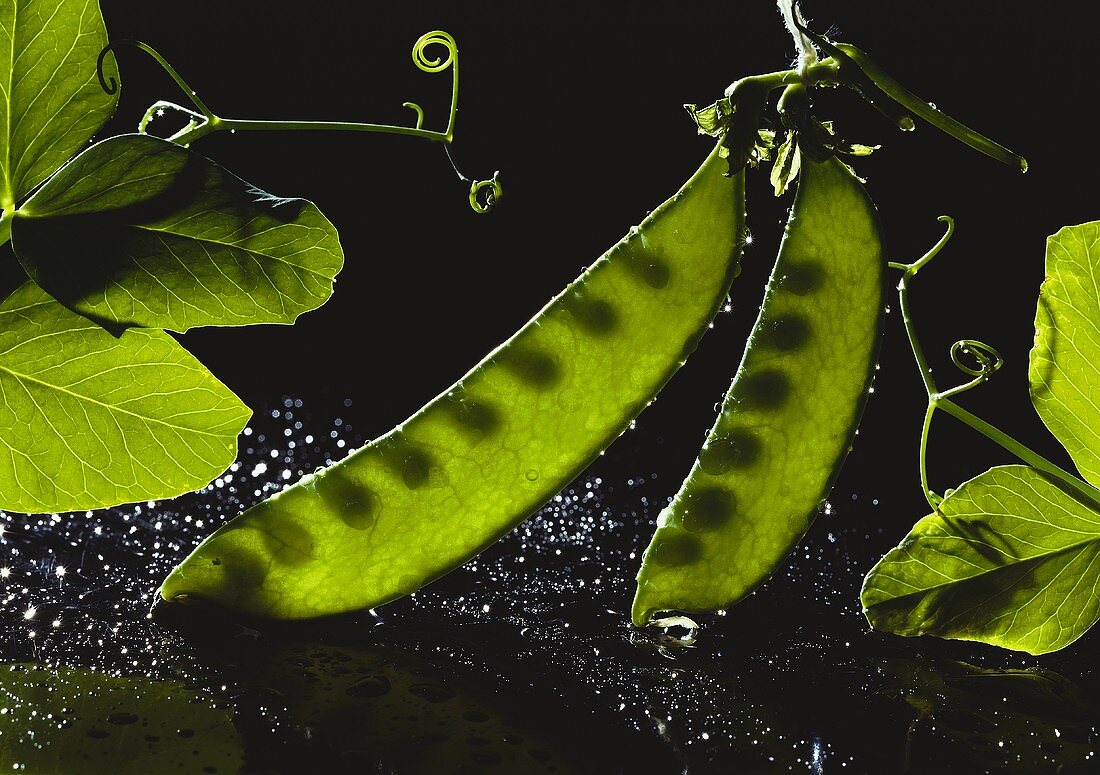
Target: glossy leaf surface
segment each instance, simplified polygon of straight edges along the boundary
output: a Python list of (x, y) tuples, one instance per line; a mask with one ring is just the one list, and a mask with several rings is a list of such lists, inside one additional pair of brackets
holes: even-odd
[(0, 305), (0, 509), (29, 513), (81, 510), (173, 496), (204, 486), (232, 463), (236, 453), (236, 437), (251, 414), (247, 408), (169, 335), (159, 331), (130, 330), (118, 338), (63, 307), (30, 282), (25, 282)]
[(145, 135), (124, 135), (103, 141), (85, 151), (51, 179), (18, 210), (11, 232), (15, 251), (31, 278), (65, 305), (87, 317), (116, 327), (137, 326), (183, 331), (196, 326), (293, 322), (300, 314), (323, 304), (332, 293), (333, 280), (344, 260), (335, 228), (308, 200), (276, 198), (253, 187), (202, 156), (167, 141)]
[(743, 175), (726, 178), (727, 165), (716, 148), (687, 185), (592, 265), (524, 327), (453, 386), (404, 423), (337, 464), (254, 507), (216, 532), (168, 576), (161, 591), (164, 598), (201, 598), (254, 616), (304, 618), (376, 606), (415, 590), (475, 555), (532, 513), (589, 465), (642, 411), (693, 350), (722, 303), (738, 268), (744, 225)]
[(1094, 756), (1090, 740), (1098, 709), (1085, 691), (1060, 674), (1038, 667), (1023, 669), (990, 669), (948, 660), (933, 661), (923, 656), (913, 659), (898, 657), (876, 660), (876, 673), (886, 682), (885, 693), (903, 700), (911, 706), (913, 717), (904, 738), (904, 772), (937, 775), (996, 771), (1002, 775), (1028, 775), (1041, 772), (1069, 772)]
[[(114, 111), (118, 94), (107, 94), (100, 86), (96, 72), (97, 56), (108, 40), (98, 0), (6, 0), (0, 4), (0, 210), (10, 208), (78, 152)], [(105, 76), (118, 78), (111, 56), (105, 64)]]
[(1035, 343), (1030, 355), (1029, 378), (1032, 401), (1043, 422), (1068, 451), (1083, 477), (1094, 485), (1100, 485), (1100, 221), (1064, 228), (1047, 239), (1046, 278), (1041, 287), (1035, 321)]
[(158, 682), (144, 678), (120, 678), (92, 671), (28, 663), (0, 665), (0, 767), (9, 772), (94, 774), (185, 772), (238, 772), (244, 764), (244, 750), (228, 709), (215, 707), (209, 699), (175, 681)]
[(874, 372), (883, 316), (885, 261), (877, 213), (855, 175), (835, 158), (820, 164), (803, 158), (797, 193), (759, 317), (719, 416), (683, 486), (661, 516), (639, 572), (631, 619), (642, 627), (659, 611), (709, 612), (723, 609), (747, 595), (776, 569), (813, 522), (849, 450)]
[[(355, 761), (354, 772), (387, 771), (393, 773), (462, 773), (490, 772), (502, 775), (578, 775), (593, 772), (590, 750), (578, 750), (575, 738), (559, 736), (524, 713), (508, 707), (495, 695), (455, 674), (454, 669), (442, 670), (412, 653), (381, 648), (335, 647), (317, 643), (283, 645), (275, 649), (250, 641), (248, 649), (240, 649), (248, 674), (243, 681), (255, 692), (262, 692), (271, 716), (293, 729), (307, 729), (341, 753), (343, 761)], [(285, 707), (285, 718), (272, 706)]]
[(1100, 515), (1092, 505), (1083, 503), (1032, 468), (1018, 465), (993, 468), (964, 484), (941, 503), (940, 512), (920, 520), (900, 544), (877, 563), (865, 579), (861, 597), (865, 614), (874, 628), (902, 635), (929, 635), (982, 642), (1036, 654), (1054, 651), (1072, 643), (1100, 618)]

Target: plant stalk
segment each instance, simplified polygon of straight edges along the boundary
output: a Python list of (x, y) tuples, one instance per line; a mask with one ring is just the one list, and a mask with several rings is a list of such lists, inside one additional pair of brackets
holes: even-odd
[(929, 488), (926, 460), (929, 434), (935, 410), (941, 409), (994, 442), (1027, 464), (1056, 481), (1095, 509), (1100, 510), (1100, 489), (1071, 474), (1009, 435), (957, 404), (953, 397), (985, 381), (989, 374), (980, 374), (968, 383), (941, 393), (937, 388), (915, 330), (915, 324), (909, 300), (909, 280), (943, 248), (953, 233), (954, 223), (948, 216), (941, 216), (940, 220), (948, 223), (947, 231), (937, 244), (919, 260), (910, 264), (889, 262), (889, 266), (904, 272), (897, 286), (903, 324), (928, 397), (928, 403), (922, 428), (919, 465), (922, 485), (926, 498), (933, 509), (938, 511), (938, 504), (942, 499)]

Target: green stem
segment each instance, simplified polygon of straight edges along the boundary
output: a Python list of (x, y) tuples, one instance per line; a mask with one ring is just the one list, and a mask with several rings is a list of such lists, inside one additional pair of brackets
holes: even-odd
[(828, 58), (808, 67), (803, 74), (795, 69), (784, 70), (744, 77), (734, 82), (725, 91), (727, 97), (745, 89), (758, 89), (764, 92), (769, 92), (792, 85), (799, 84), (810, 86), (820, 83), (835, 84), (839, 69), (838, 63), (833, 58)]
[(908, 282), (913, 277), (943, 249), (954, 234), (954, 220), (949, 216), (941, 216), (937, 219), (947, 225), (944, 233), (934, 246), (915, 262), (908, 264), (893, 262), (887, 262), (890, 268), (901, 270), (903, 274), (898, 284), (900, 310), (908, 340), (922, 378), (927, 393), (930, 397), (938, 392), (924, 353), (916, 334), (908, 296)]
[(452, 139), (452, 126), (445, 132), (432, 131), (418, 128), (369, 123), (325, 121), (269, 120), (226, 119), (215, 116), (197, 126), (184, 130), (167, 139), (177, 144), (186, 145), (218, 131), (344, 131), (389, 134), (414, 137), (442, 143), (450, 143)]
[(900, 84), (869, 58), (863, 51), (852, 45), (840, 43), (834, 45), (845, 55), (884, 93), (900, 105), (966, 145), (1000, 162), (1027, 172), (1028, 166), (1026, 159), (998, 143), (984, 136), (941, 111)]
[(928, 401), (921, 433), (919, 462), (922, 487), (929, 503), (937, 512), (940, 499), (930, 488), (927, 472), (927, 447), (932, 420), (936, 410), (941, 409), (991, 440), (1024, 462), (1055, 480), (1089, 504), (1100, 511), (1100, 489), (1071, 474), (1012, 437), (958, 405), (952, 398), (986, 381), (990, 372), (981, 372), (967, 383), (943, 392), (938, 391), (917, 336), (909, 299), (909, 281), (924, 266), (941, 251), (953, 233), (954, 221), (945, 215), (938, 219), (947, 223), (948, 227), (944, 235), (934, 247), (918, 260), (909, 264), (889, 262), (889, 267), (901, 270), (903, 274), (897, 286), (903, 324), (928, 397)]
[(914, 323), (908, 296), (908, 280), (914, 275), (916, 270), (906, 270), (898, 284), (899, 302), (901, 315), (910, 346), (919, 370), (926, 392), (930, 396), (937, 393), (937, 388), (922, 348), (916, 335)]
[(941, 399), (936, 402), (936, 406), (996, 443), (1029, 465), (1061, 483), (1095, 508), (1100, 509), (1100, 490), (1066, 471), (1002, 431), (963, 408), (950, 399)]
[(105, 79), (103, 65), (106, 55), (119, 45), (126, 45), (139, 49), (153, 58), (172, 79), (189, 100), (193, 103), (198, 111), (208, 118), (214, 118), (214, 115), (197, 94), (164, 57), (151, 46), (141, 41), (133, 39), (121, 39), (111, 42), (100, 51), (97, 63), (97, 75), (101, 85), (107, 93), (114, 94), (118, 88), (117, 80), (113, 76)]
[[(119, 85), (113, 76), (106, 78), (103, 68), (105, 56), (117, 45), (133, 46), (151, 56), (166, 72), (199, 112), (184, 111), (192, 114), (195, 120), (167, 140), (184, 146), (218, 131), (344, 131), (376, 133), (415, 137), (449, 145), (453, 139), (457, 108), (459, 80), (457, 46), (451, 36), (439, 31), (433, 31), (423, 36), (413, 45), (413, 60), (417, 67), (426, 72), (440, 72), (449, 68), (452, 72), (452, 95), (447, 127), (442, 133), (421, 128), (423, 110), (413, 103), (403, 103), (417, 113), (417, 123), (415, 127), (356, 122), (282, 120), (252, 120), (223, 118), (215, 114), (163, 56), (151, 46), (141, 41), (129, 39), (114, 41), (101, 51), (97, 63), (97, 73), (102, 87), (109, 93), (115, 93)], [(449, 51), (445, 61), (439, 59), (429, 60), (425, 54), (425, 48), (430, 45), (442, 45)], [(148, 111), (142, 123), (142, 129), (150, 116)], [(169, 104), (159, 102), (156, 107)]]
[(1026, 172), (1028, 168), (1027, 160), (1003, 146), (971, 129), (915, 95), (894, 79), (857, 47), (844, 43), (836, 43), (810, 30), (797, 19), (791, 19), (796, 28), (836, 62), (840, 79), (860, 93), (867, 100), (895, 120), (900, 128), (910, 130), (914, 128), (913, 120), (905, 114), (899, 115), (876, 99), (875, 92), (885, 95), (895, 104), (917, 115), (968, 146), (997, 160)]
[(922, 428), (919, 453), (919, 465), (921, 484), (927, 501), (933, 510), (937, 510), (942, 499), (939, 495), (933, 492), (930, 487), (926, 461), (929, 434), (936, 405), (930, 401), (927, 405)]

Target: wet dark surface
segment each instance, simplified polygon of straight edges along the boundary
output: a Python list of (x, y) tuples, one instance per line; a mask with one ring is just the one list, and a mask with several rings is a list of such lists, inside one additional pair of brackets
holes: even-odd
[(789, 566), (749, 599), (722, 616), (702, 617), (702, 632), (692, 647), (677, 645), (675, 635), (637, 631), (627, 623), (634, 573), (657, 512), (676, 485), (640, 468), (628, 474), (635, 449), (653, 443), (644, 428), (629, 435), (547, 507), (482, 556), (408, 599), (362, 615), (291, 625), (229, 622), (204, 611), (179, 607), (168, 615), (149, 615), (159, 580), (205, 535), (238, 509), (361, 443), (352, 421), (361, 411), (353, 405), (304, 406), (287, 398), (254, 418), (236, 466), (205, 491), (173, 501), (77, 515), (4, 518), (1, 582), (4, 662), (33, 663), (0, 668), (0, 767), (35, 772), (585, 772), (1096, 772), (1095, 635), (1042, 660), (968, 644), (886, 638), (869, 632), (858, 609), (858, 584), (868, 565), (899, 536), (875, 527), (888, 505), (840, 486)]
[[(888, 638), (869, 633), (857, 604), (862, 574), (923, 515), (914, 455), (924, 398), (895, 314), (889, 320), (874, 398), (829, 509), (775, 579), (726, 615), (707, 617), (692, 649), (628, 627), (633, 577), (657, 514), (686, 472), (738, 360), (773, 258), (790, 199), (774, 199), (765, 174), (749, 176), (750, 226), (758, 238), (733, 293), (734, 307), (638, 425), (556, 501), (470, 565), (375, 613), (292, 627), (222, 622), (186, 609), (170, 621), (147, 617), (159, 581), (193, 546), (238, 510), (400, 421), (480, 359), (687, 177), (707, 151), (680, 106), (711, 101), (736, 77), (786, 66), (793, 51), (771, 3), (346, 3), (302, 13), (302, 4), (275, 0), (174, 4), (104, 0), (112, 37), (137, 37), (159, 47), (213, 107), (231, 116), (408, 121), (404, 100), (420, 101), (436, 127), (449, 98), (450, 77), (427, 77), (408, 63), (409, 45), (424, 31), (443, 27), (460, 40), (464, 73), (456, 155), (472, 177), (501, 168), (507, 199), (488, 219), (474, 216), (439, 149), (394, 138), (273, 134), (212, 136), (196, 149), (268, 191), (313, 199), (339, 228), (348, 258), (333, 301), (294, 325), (196, 331), (184, 343), (258, 412), (234, 469), (204, 492), (167, 502), (78, 515), (1, 517), (0, 658), (0, 718), (0, 769), (40, 772), (767, 772), (1088, 772), (1096, 770), (1096, 633), (1042, 660), (970, 644)], [(971, 406), (985, 418), (1065, 463), (1027, 403), (1026, 370), (1045, 234), (1097, 216), (1094, 196), (1081, 194), (1096, 161), (1073, 142), (1088, 95), (1074, 74), (1094, 72), (1095, 11), (1037, 14), (1031, 3), (804, 3), (816, 26), (859, 44), (909, 87), (1031, 159), (1024, 178), (923, 127), (904, 137), (846, 91), (819, 95), (817, 106), (851, 140), (886, 145), (858, 166), (881, 210), (892, 259), (912, 261), (939, 237), (941, 212), (958, 218), (959, 235), (913, 291), (923, 339), (943, 384), (951, 384), (947, 346), (964, 335), (998, 346), (1009, 364)], [(931, 475), (939, 490), (1011, 458), (946, 419), (935, 428)], [(138, 116), (156, 99), (180, 99), (174, 85), (147, 60), (124, 52), (122, 104), (107, 133), (132, 132)], [(306, 406), (262, 406), (283, 391), (310, 392)]]

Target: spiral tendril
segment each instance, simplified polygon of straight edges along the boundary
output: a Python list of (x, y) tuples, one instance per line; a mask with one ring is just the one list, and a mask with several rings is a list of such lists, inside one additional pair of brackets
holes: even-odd
[(499, 179), (500, 172), (496, 170), (490, 180), (473, 181), (470, 188), (469, 201), (473, 210), (479, 214), (485, 214), (492, 209), (503, 195), (503, 191)]
[[(433, 30), (421, 36), (414, 44), (412, 50), (412, 58), (416, 67), (425, 72), (434, 73), (443, 71), (449, 67), (455, 62), (458, 51), (455, 39), (447, 32), (440, 30)], [(441, 45), (448, 51), (445, 59), (437, 57), (429, 59), (425, 50), (431, 45)]]
[(141, 134), (147, 134), (148, 125), (156, 118), (163, 116), (165, 112), (169, 110), (183, 114), (188, 117), (188, 126), (196, 125), (204, 120), (203, 115), (177, 104), (168, 101), (160, 100), (151, 105), (146, 111), (140, 120), (138, 126), (138, 132)]
[[(139, 123), (139, 132), (145, 133), (151, 121), (168, 110), (184, 114), (189, 120), (185, 127), (167, 139), (185, 146), (194, 140), (220, 130), (290, 130), (319, 129), (375, 132), (417, 136), (442, 144), (460, 181), (470, 184), (469, 201), (471, 208), (478, 214), (487, 213), (503, 195), (498, 171), (488, 180), (471, 180), (460, 172), (455, 164), (450, 150), (453, 139), (458, 97), (458, 48), (454, 38), (444, 30), (434, 30), (420, 36), (413, 45), (411, 53), (414, 65), (423, 72), (436, 73), (450, 69), (452, 74), (451, 104), (446, 129), (442, 131), (424, 129), (425, 112), (419, 104), (405, 101), (402, 106), (414, 111), (416, 118), (414, 127), (370, 123), (307, 121), (254, 120), (223, 118), (214, 114), (167, 61), (154, 48), (136, 39), (120, 39), (109, 42), (99, 53), (97, 60), (97, 79), (106, 93), (116, 94), (120, 86), (116, 76), (105, 74), (106, 56), (123, 44), (139, 49), (154, 59), (174, 81), (192, 103), (195, 110), (162, 100), (155, 103), (145, 112)], [(446, 51), (446, 55), (432, 56), (427, 52), (431, 46), (442, 46)]]
[(109, 94), (115, 94), (118, 90), (118, 80), (113, 76), (107, 79), (104, 73), (104, 64), (106, 55), (123, 45), (135, 48), (145, 53), (155, 60), (174, 81), (205, 119), (211, 119), (213, 114), (197, 94), (157, 50), (140, 40), (124, 38), (109, 42), (100, 52), (97, 59), (97, 77), (102, 88)]
[[(954, 397), (982, 384), (994, 373), (1001, 368), (1004, 362), (997, 350), (986, 344), (979, 341), (966, 339), (955, 342), (951, 347), (950, 356), (954, 365), (964, 373), (971, 377), (969, 381), (933, 396), (933, 406), (936, 401)], [(973, 361), (967, 363), (964, 357)]]
[[(965, 339), (957, 341), (951, 346), (950, 355), (952, 361), (955, 366), (969, 376), (985, 379), (1000, 369), (1005, 361), (996, 349), (982, 342), (975, 340)], [(964, 356), (971, 358), (976, 366), (963, 360)]]
[(118, 90), (118, 81), (114, 76), (110, 76), (109, 83), (104, 74), (104, 64), (107, 54), (112, 53), (114, 45), (131, 42), (127, 40), (120, 40), (108, 43), (99, 53), (96, 66), (97, 77), (102, 88), (107, 94), (114, 95)]

